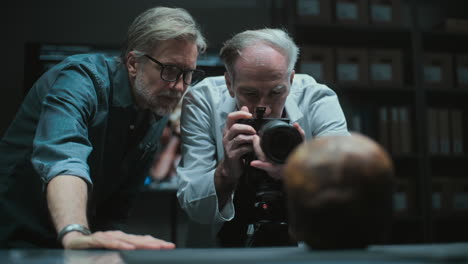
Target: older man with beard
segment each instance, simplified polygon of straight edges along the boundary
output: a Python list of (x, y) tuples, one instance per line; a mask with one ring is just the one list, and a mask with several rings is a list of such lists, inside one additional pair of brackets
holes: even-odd
[(154, 153), (158, 148), (158, 141), (167, 121), (167, 114), (172, 111), (189, 85), (193, 84), (203, 77), (203, 72), (196, 69), (197, 55), (206, 49), (205, 40), (192, 17), (184, 9), (157, 7), (148, 10), (136, 18), (128, 30), (127, 39), (120, 59), (98, 55), (78, 55), (67, 58), (42, 76), (31, 89), (13, 122), (0, 142), (0, 210), (2, 214), (0, 222), (0, 247), (9, 248), (41, 247), (52, 248), (171, 249), (174, 244), (148, 236), (131, 235), (121, 232), (118, 225), (127, 215), (131, 199), (142, 185)]

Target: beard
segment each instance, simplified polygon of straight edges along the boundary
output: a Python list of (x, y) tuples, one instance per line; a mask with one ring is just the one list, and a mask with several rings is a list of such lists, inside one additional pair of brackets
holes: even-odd
[(162, 91), (154, 90), (143, 77), (143, 74), (137, 74), (135, 81), (135, 95), (138, 99), (138, 100), (142, 105), (142, 107), (150, 110), (156, 114), (160, 116), (168, 115), (174, 110), (183, 94), (179, 92), (167, 89), (163, 89)]

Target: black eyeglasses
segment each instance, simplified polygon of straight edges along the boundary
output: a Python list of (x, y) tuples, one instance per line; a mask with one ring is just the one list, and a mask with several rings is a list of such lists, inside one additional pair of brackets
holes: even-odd
[(205, 75), (205, 71), (195, 69), (187, 70), (183, 70), (178, 67), (174, 65), (164, 64), (160, 62), (152, 57), (146, 54), (144, 56), (161, 67), (160, 74), (162, 80), (169, 82), (174, 82), (179, 79), (182, 74), (183, 78), (183, 82), (187, 85), (193, 85), (202, 80)]

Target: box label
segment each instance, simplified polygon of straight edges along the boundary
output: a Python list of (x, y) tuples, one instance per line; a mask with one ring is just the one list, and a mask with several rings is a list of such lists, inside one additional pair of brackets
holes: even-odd
[(432, 208), (435, 209), (441, 209), (442, 205), (441, 200), (441, 193), (439, 192), (434, 192), (432, 195)]
[(453, 199), (453, 205), (454, 209), (468, 209), (468, 193), (455, 193)]
[(453, 147), (453, 153), (458, 154), (464, 153), (463, 152), (463, 130), (462, 111), (460, 110), (452, 110), (451, 113), (451, 132)]
[(351, 121), (352, 126), (352, 130), (358, 132), (363, 132), (361, 116), (357, 113), (356, 114), (352, 116), (352, 123)]
[(377, 64), (371, 64), (371, 80), (380, 81), (391, 81), (392, 79), (392, 66), (389, 64), (375, 63)]
[(431, 82), (441, 82), (442, 80), (442, 71), (441, 67), (437, 66), (426, 66), (428, 65), (424, 66), (423, 73), (424, 81)]
[(358, 20), (358, 7), (356, 3), (344, 3), (340, 2), (336, 4), (336, 15), (339, 20)]
[(392, 7), (388, 5), (376, 4), (375, 4), (371, 6), (371, 17), (372, 21), (381, 22), (391, 22), (392, 20)]
[(338, 80), (343, 81), (358, 81), (359, 79), (359, 66), (356, 64), (343, 63), (339, 64), (337, 68), (338, 72)]
[(396, 192), (393, 197), (394, 205), (394, 209), (395, 211), (399, 211), (406, 210), (407, 206), (406, 196), (404, 192)]
[(460, 67), (458, 68), (457, 69), (457, 73), (458, 83), (461, 84), (468, 84), (468, 67)]
[(299, 16), (316, 16), (320, 15), (320, 1), (318, 0), (298, 0), (297, 5), (297, 12)]
[(323, 67), (322, 63), (316, 62), (305, 62), (301, 64), (301, 72), (309, 74), (315, 78), (317, 80), (323, 80)]

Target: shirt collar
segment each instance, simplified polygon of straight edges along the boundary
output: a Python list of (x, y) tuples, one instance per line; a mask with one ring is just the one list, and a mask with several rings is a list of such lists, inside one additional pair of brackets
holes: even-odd
[(226, 119), (227, 115), (232, 112), (235, 111), (236, 111), (237, 107), (235, 98), (231, 97), (227, 91), (227, 95), (223, 98), (225, 98), (224, 102), (221, 102), (222, 105), (220, 111), (221, 109), (223, 119)]
[[(117, 65), (117, 68), (114, 74), (113, 92), (113, 96), (112, 101), (113, 105), (117, 107), (122, 107), (124, 108), (133, 106), (133, 109), (138, 112), (141, 112), (145, 110), (138, 110), (136, 103), (134, 102), (134, 98), (131, 89), (132, 89), (130, 83), (128, 75), (128, 71), (125, 65), (119, 62)], [(159, 122), (163, 116), (160, 116), (155, 113), (152, 113), (152, 117), (150, 119), (152, 124), (154, 122)]]
[(113, 97), (112, 102), (114, 106), (124, 107), (128, 107), (132, 105), (135, 105), (134, 100), (131, 89), (131, 86), (129, 80), (128, 73), (127, 69), (123, 63), (118, 63), (117, 68), (114, 74), (113, 93)]
[[(297, 103), (295, 101), (291, 95), (292, 94), (289, 94), (286, 100), (285, 104), (285, 108), (287, 116), (290, 120), (291, 124), (292, 123), (296, 122), (303, 117), (303, 114), (298, 107)], [(292, 85), (291, 88), (292, 90)]]

